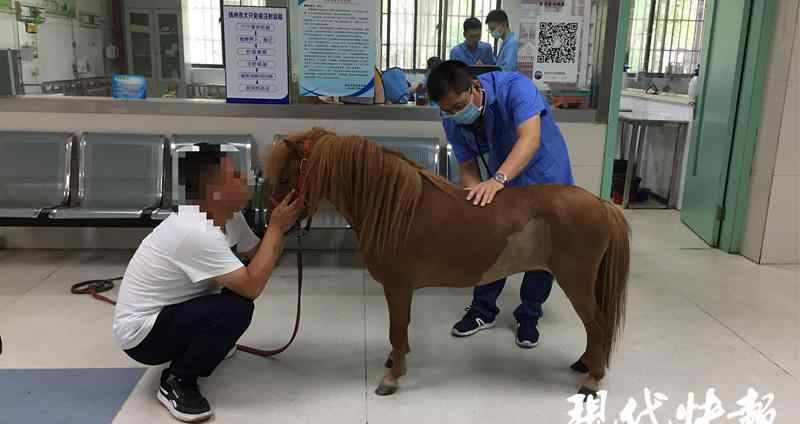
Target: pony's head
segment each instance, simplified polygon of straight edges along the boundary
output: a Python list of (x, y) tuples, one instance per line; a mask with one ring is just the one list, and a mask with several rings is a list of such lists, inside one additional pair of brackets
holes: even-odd
[(308, 162), (314, 146), (321, 137), (331, 133), (319, 128), (314, 129), (301, 133), (293, 134), (284, 139), (275, 141), (263, 162), (264, 166), (263, 173), (265, 180), (264, 190), (262, 194), (264, 200), (274, 205), (280, 202), (294, 189), (304, 202), (307, 188), (306, 179), (308, 173)]
[(263, 174), (266, 178), (264, 194), (271, 202), (279, 202), (293, 189), (297, 189), (299, 195), (304, 197), (306, 209), (302, 218), (313, 215), (322, 201), (327, 201), (343, 215), (358, 233), (361, 249), (366, 252), (384, 252), (400, 245), (408, 233), (423, 191), (423, 178), (442, 191), (453, 194), (456, 190), (448, 182), (434, 173), (423, 169), (400, 153), (386, 149), (366, 137), (355, 135), (339, 135), (318, 127), (306, 132), (292, 135), (275, 143), (264, 162), (265, 166)]

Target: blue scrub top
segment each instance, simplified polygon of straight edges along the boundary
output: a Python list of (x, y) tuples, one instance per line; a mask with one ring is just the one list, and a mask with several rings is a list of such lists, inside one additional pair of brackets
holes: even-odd
[(519, 45), (516, 35), (512, 32), (503, 40), (499, 50), (496, 63), (503, 71), (517, 71), (517, 61)]
[(489, 44), (483, 41), (479, 42), (475, 51), (470, 50), (464, 42), (456, 46), (450, 51), (450, 60), (458, 60), (470, 66), (474, 66), (479, 59), (484, 65), (493, 65), (497, 63), (493, 51), (493, 47)]
[(459, 125), (450, 118), (442, 120), (446, 135), (456, 157), (461, 162), (473, 160), (478, 156), (477, 144), (480, 139), (480, 152), (489, 154), (489, 172), (493, 175), (506, 159), (517, 141), (516, 130), (521, 124), (539, 113), (541, 121), (541, 131), (540, 146), (537, 152), (521, 174), (509, 182), (507, 186), (522, 186), (534, 184), (574, 184), (570, 161), (566, 144), (558, 126), (553, 118), (546, 102), (530, 79), (517, 72), (494, 72), (481, 74), (478, 78), (486, 94), (484, 114), (485, 141), (468, 127)]

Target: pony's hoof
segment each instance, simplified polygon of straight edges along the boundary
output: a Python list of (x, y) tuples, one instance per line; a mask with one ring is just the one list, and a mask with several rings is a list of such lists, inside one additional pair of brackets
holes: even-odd
[(392, 368), (394, 364), (392, 359), (390, 356), (386, 361), (384, 365), (384, 367), (388, 369)]
[(386, 396), (394, 394), (397, 390), (397, 386), (388, 385), (383, 383), (382, 383), (375, 389), (375, 394), (379, 396)]
[(587, 373), (589, 372), (589, 368), (579, 359), (579, 360), (572, 364), (570, 367), (572, 370), (578, 373)]
[(593, 398), (597, 398), (597, 392), (585, 386), (580, 386), (579, 391), (578, 389), (578, 394), (584, 396), (584, 403), (589, 397)]

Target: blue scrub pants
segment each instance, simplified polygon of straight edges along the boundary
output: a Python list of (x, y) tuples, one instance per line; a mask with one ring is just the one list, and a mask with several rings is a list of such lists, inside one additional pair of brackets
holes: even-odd
[[(539, 318), (543, 316), (542, 305), (549, 296), (552, 288), (553, 276), (545, 271), (532, 271), (524, 274), (520, 292), (521, 303), (514, 312), (514, 316), (521, 325), (531, 324), (535, 326)], [(475, 288), (471, 308), (475, 310), (493, 321), (499, 312), (496, 302), (506, 283), (506, 278)]]

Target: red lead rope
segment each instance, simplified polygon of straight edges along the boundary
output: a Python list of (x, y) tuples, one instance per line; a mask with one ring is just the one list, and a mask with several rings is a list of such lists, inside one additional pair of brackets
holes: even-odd
[[(303, 269), (302, 252), (299, 248), (296, 252), (298, 275), (298, 288), (295, 323), (292, 334), (288, 342), (280, 348), (272, 350), (264, 350), (239, 344), (237, 346), (238, 350), (263, 357), (269, 357), (274, 356), (283, 352), (293, 343), (299, 331), (301, 311), (301, 297), (303, 277)], [(92, 280), (79, 283), (72, 286), (70, 291), (74, 294), (88, 294), (98, 300), (112, 305), (116, 305), (116, 301), (98, 293), (113, 289), (113, 281), (121, 280), (122, 276), (117, 278), (104, 280)]]
[(239, 344), (237, 346), (238, 350), (263, 357), (269, 357), (274, 356), (283, 352), (293, 343), (299, 331), (301, 311), (301, 297), (303, 277), (303, 270), (302, 251), (299, 247), (296, 252), (298, 279), (298, 288), (295, 323), (292, 334), (288, 342), (283, 346), (277, 349), (271, 350), (263, 350)]

